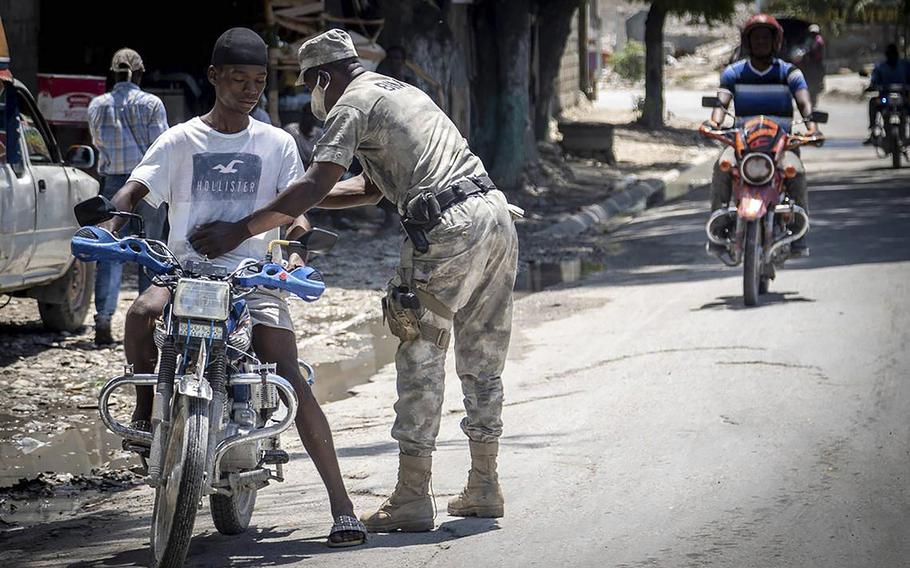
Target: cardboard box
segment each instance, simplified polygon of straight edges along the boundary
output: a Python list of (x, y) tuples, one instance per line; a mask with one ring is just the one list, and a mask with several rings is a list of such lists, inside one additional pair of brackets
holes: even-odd
[(41, 74), (37, 74), (38, 86), (37, 102), (39, 110), (50, 124), (86, 125), (87, 121), (87, 108), (91, 100), (105, 92), (106, 77), (82, 75)]

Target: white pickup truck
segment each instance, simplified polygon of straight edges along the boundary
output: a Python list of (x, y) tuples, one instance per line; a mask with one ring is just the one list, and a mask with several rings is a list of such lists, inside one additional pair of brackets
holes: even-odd
[(73, 146), (63, 155), (29, 91), (20, 81), (2, 79), (0, 97), (0, 293), (35, 298), (45, 327), (51, 330), (73, 331), (81, 327), (91, 303), (94, 285), (94, 265), (76, 261), (70, 254), (70, 240), (77, 227), (73, 211), (74, 204), (99, 194), (99, 182), (80, 169), (90, 169), (95, 163), (95, 151), (89, 146)]

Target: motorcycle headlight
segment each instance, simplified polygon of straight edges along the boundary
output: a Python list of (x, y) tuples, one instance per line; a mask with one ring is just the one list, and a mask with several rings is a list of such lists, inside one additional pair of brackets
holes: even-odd
[(225, 321), (229, 315), (230, 285), (226, 282), (197, 279), (180, 279), (177, 285), (173, 305), (173, 313), (176, 317), (217, 321)]
[(762, 185), (768, 182), (773, 177), (774, 171), (774, 164), (769, 155), (758, 153), (746, 155), (741, 166), (741, 173), (744, 180), (753, 185)]

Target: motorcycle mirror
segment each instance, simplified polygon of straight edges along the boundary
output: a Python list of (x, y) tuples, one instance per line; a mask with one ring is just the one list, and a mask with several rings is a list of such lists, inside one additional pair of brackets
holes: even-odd
[(95, 225), (113, 218), (117, 214), (117, 209), (111, 201), (102, 195), (98, 195), (77, 204), (74, 208), (74, 214), (80, 226)]
[(721, 106), (718, 97), (714, 96), (714, 97), (706, 96), (702, 97), (702, 101), (701, 106), (707, 108), (713, 108)]
[(862, 77), (869, 77), (869, 72), (865, 69), (861, 69), (858, 74)]
[(818, 123), (827, 123), (829, 114), (827, 112), (819, 111), (813, 111), (809, 118), (810, 121)]
[(297, 243), (293, 243), (288, 248), (292, 250), (297, 249), (303, 252), (317, 253), (318, 254), (325, 253), (332, 249), (338, 240), (338, 234), (323, 229), (315, 228), (302, 235)]

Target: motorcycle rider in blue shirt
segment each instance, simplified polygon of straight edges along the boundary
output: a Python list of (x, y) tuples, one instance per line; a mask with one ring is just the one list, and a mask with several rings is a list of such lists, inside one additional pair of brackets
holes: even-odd
[[(887, 46), (885, 52), (886, 59), (875, 66), (870, 78), (870, 85), (866, 90), (887, 89), (889, 85), (905, 85), (910, 84), (910, 62), (900, 58), (897, 46), (892, 43)], [(882, 132), (877, 131), (876, 126), (877, 117), (884, 105), (882, 104), (883, 93), (878, 96), (872, 97), (869, 102), (869, 123), (870, 135), (863, 143), (867, 145), (873, 144), (876, 139), (882, 136)]]
[[(807, 119), (812, 114), (812, 106), (807, 84), (802, 72), (796, 66), (775, 57), (783, 42), (783, 29), (774, 17), (764, 14), (757, 14), (748, 20), (742, 31), (742, 46), (749, 56), (726, 67), (722, 74), (718, 94), (719, 107), (715, 108), (709, 121), (711, 128), (719, 129), (725, 117), (725, 110), (733, 101), (738, 122), (747, 117), (761, 115), (773, 116), (789, 132), (794, 99), (802, 116)], [(735, 161), (733, 147), (727, 147), (715, 163), (711, 187), (711, 211), (725, 207), (731, 198), (733, 180), (731, 172), (720, 170), (721, 160)], [(808, 211), (808, 193), (804, 167), (798, 155), (788, 150), (783, 159), (784, 167), (791, 165), (796, 168), (797, 176), (785, 182), (786, 190), (796, 204)], [(808, 256), (808, 246), (804, 237), (791, 244), (791, 257)], [(709, 242), (707, 248), (709, 253), (719, 256), (725, 252), (724, 246)], [(808, 136), (817, 133), (816, 123), (807, 120), (805, 124)]]

